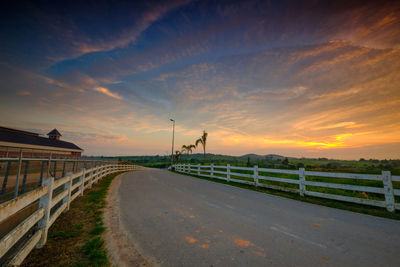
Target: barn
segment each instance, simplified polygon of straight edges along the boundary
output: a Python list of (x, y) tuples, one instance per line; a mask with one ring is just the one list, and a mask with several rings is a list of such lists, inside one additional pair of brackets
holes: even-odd
[(24, 158), (47, 158), (51, 155), (52, 158), (68, 159), (69, 158), (79, 158), (84, 150), (70, 142), (60, 140), (61, 134), (57, 129), (54, 129), (47, 134), (48, 137), (41, 136), (37, 133), (4, 127), (0, 126), (0, 158), (8, 158), (19, 157), (21, 151)]

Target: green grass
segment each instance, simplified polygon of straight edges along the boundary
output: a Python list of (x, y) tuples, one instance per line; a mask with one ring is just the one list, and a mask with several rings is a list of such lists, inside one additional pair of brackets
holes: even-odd
[(90, 232), (90, 234), (94, 235), (98, 235), (104, 232), (106, 228), (102, 225), (104, 224), (97, 224)]
[[(228, 181), (212, 178), (204, 177), (193, 174), (182, 173), (173, 171), (178, 174), (185, 175), (205, 180), (238, 187), (283, 197), (301, 201), (345, 210), (362, 213), (370, 215), (388, 218), (398, 220), (400, 220), (400, 213), (398, 212), (393, 213), (389, 212), (384, 208), (369, 206), (353, 203), (320, 198), (308, 196), (300, 196), (299, 194), (275, 190), (267, 188), (257, 187), (250, 185), (243, 184), (235, 182), (226, 182)], [(280, 183), (271, 181), (267, 181), (273, 184), (282, 186), (286, 186), (287, 183)], [(337, 193), (329, 190), (337, 190), (333, 189), (325, 188), (327, 193)], [(352, 191), (350, 192), (355, 192), (360, 193), (362, 192)], [(294, 185), (296, 189), (298, 185)], [(351, 196), (357, 197), (359, 196), (352, 195)], [(342, 190), (344, 191), (348, 191), (350, 190)], [(368, 193), (368, 197), (369, 195), (372, 193)]]
[(49, 234), (48, 236), (49, 238), (58, 237), (66, 238), (75, 237), (79, 234), (79, 231), (72, 229), (74, 230), (69, 231), (63, 230), (53, 233)]
[(109, 266), (109, 261), (104, 246), (104, 241), (101, 235), (106, 229), (103, 222), (102, 218), (103, 210), (106, 204), (106, 197), (108, 189), (113, 179), (120, 173), (116, 173), (108, 176), (104, 178), (100, 181), (99, 186), (94, 190), (90, 190), (85, 200), (84, 210), (91, 213), (93, 218), (92, 221), (94, 223), (94, 227), (88, 232), (95, 237), (86, 242), (82, 249), (85, 254), (88, 258), (91, 265), (94, 266)]
[(112, 181), (115, 177), (124, 172), (118, 172), (104, 177), (89, 190), (85, 191), (83, 196), (78, 198), (71, 203), (70, 210), (60, 216), (49, 230), (48, 240), (45, 246), (39, 250), (33, 250), (25, 260), (22, 266), (110, 266), (103, 240), (102, 235), (106, 229), (103, 222), (103, 209), (106, 204), (105, 198), (106, 198), (108, 189)]
[(105, 266), (109, 265), (108, 257), (104, 248), (104, 241), (101, 236), (96, 236), (87, 242), (83, 247), (83, 251), (89, 258), (89, 260), (92, 266)]

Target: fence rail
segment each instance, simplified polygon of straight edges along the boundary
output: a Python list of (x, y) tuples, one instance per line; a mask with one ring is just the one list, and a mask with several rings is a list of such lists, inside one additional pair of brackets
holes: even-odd
[[(34, 211), (22, 218), (20, 222), (0, 239), (0, 265), (7, 264), (13, 266), (19, 266), (25, 258), (34, 247), (40, 248), (46, 243), (48, 230), (50, 227), (61, 214), (69, 210), (70, 203), (79, 196), (83, 195), (85, 189), (90, 189), (94, 183), (96, 183), (105, 176), (115, 172), (133, 170), (137, 167), (133, 165), (126, 165), (115, 163), (101, 163), (101, 165), (92, 167), (88, 169), (83, 168), (77, 172), (67, 172), (65, 176), (55, 180), (52, 176), (49, 175), (41, 180), (41, 186), (33, 190), (23, 194), (15, 198), (0, 204), (0, 226), (8, 223), (7, 220), (17, 215), (26, 208), (36, 204), (38, 206)], [(6, 264), (6, 258), (11, 260)]]
[(31, 189), (41, 185), (43, 177), (50, 174), (52, 176), (56, 179), (62, 177), (64, 177), (67, 172), (76, 172), (82, 168), (88, 169), (97, 166), (107, 164), (114, 164), (118, 162), (115, 160), (98, 159), (72, 158), (57, 158), (52, 156), (52, 153), (49, 153), (49, 157), (45, 158), (36, 158), (24, 157), (24, 151), (21, 150), (19, 157), (0, 157), (0, 178), (4, 177), (0, 185), (0, 202), (3, 202), (12, 198), (16, 198), (20, 194), (25, 193)]
[(386, 208), (389, 212), (395, 212), (395, 210), (400, 210), (400, 202), (395, 200), (400, 200), (400, 176), (392, 176), (390, 171), (382, 171), (380, 175), (372, 174), (338, 173), (328, 172), (306, 171), (303, 167), (296, 170), (270, 169), (254, 167), (241, 167), (226, 165), (227, 166), (207, 165), (176, 164), (174, 167), (177, 172), (192, 174), (205, 177), (220, 179), (229, 182), (235, 182), (289, 192), (298, 193), (302, 196), (306, 195), (316, 197), (349, 202)]

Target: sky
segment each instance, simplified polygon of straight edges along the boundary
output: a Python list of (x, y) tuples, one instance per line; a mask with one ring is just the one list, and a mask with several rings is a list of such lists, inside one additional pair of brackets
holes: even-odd
[[(375, 158), (379, 159), (400, 158), (400, 1), (321, 1), (193, 1), (187, 0), (165, 1), (18, 1), (2, 0), (0, 6), (0, 125), (46, 134), (55, 127), (62, 133), (62, 140), (74, 142), (85, 150), (85, 155), (168, 155), (171, 150), (172, 128), (171, 118), (176, 119), (175, 148), (194, 143), (204, 130), (208, 131), (207, 152), (220, 154), (241, 155), (249, 153), (282, 155), (296, 157), (323, 157), (343, 159)], [(199, 148), (193, 152), (201, 153), (203, 149)]]

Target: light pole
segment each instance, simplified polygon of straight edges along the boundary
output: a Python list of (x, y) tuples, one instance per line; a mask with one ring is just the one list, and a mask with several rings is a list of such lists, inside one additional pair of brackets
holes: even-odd
[(169, 120), (173, 122), (173, 130), (172, 141), (172, 145), (171, 160), (171, 169), (173, 165), (173, 161), (174, 145), (174, 132), (175, 124), (175, 120), (171, 119)]

